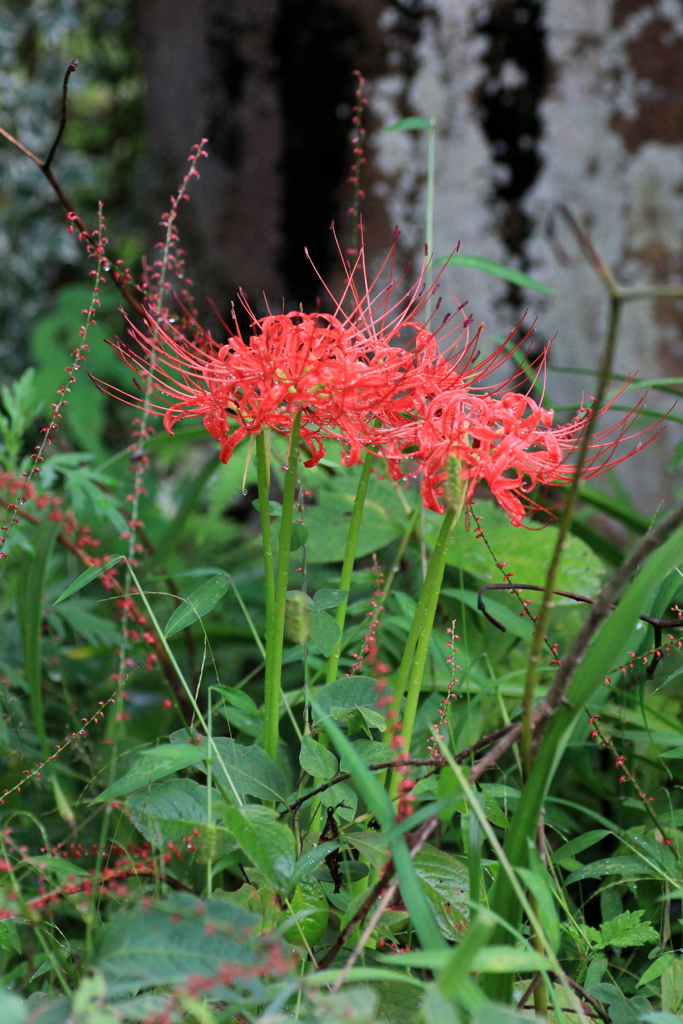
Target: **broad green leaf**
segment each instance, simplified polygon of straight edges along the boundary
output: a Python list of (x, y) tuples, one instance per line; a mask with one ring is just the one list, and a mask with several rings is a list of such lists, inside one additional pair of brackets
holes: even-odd
[(217, 575), (196, 589), (171, 615), (164, 630), (164, 634), (167, 638), (190, 625), (197, 619), (209, 613), (218, 603), (226, 593), (229, 585), (226, 575)]
[(606, 837), (611, 834), (608, 830), (602, 829), (589, 831), (578, 837), (564, 844), (554, 851), (551, 858), (552, 862), (558, 864), (575, 856), (596, 844)]
[(640, 978), (636, 987), (640, 987), (650, 983), (659, 978), (670, 967), (674, 960), (674, 954), (670, 952), (658, 957), (646, 970)]
[[(477, 514), (483, 516), (482, 524), (486, 537), (492, 548), (514, 570), (514, 582), (543, 586), (546, 572), (557, 538), (557, 527), (551, 525), (540, 528), (513, 527), (504, 511), (492, 502), (477, 500)], [(572, 536), (568, 541), (556, 588), (594, 597), (598, 593), (605, 570), (602, 561), (584, 542)], [(473, 529), (468, 533), (460, 523), (454, 531), (448, 555), (448, 563), (474, 575), (483, 582), (501, 583), (500, 572), (482, 540), (477, 538)], [(427, 517), (426, 535), (428, 543), (433, 546), (440, 526), (440, 517), (430, 512)], [(570, 599), (557, 596), (554, 600), (559, 605), (573, 603)], [(523, 598), (535, 599), (533, 592), (523, 593)]]
[(300, 523), (294, 523), (292, 527), (290, 546), (290, 552), (294, 552), (308, 542), (309, 534), (307, 527)]
[(414, 131), (424, 129), (430, 127), (430, 121), (424, 117), (418, 116), (409, 116), (400, 120), (394, 124), (383, 129), (388, 132), (401, 131)]
[(313, 610), (309, 617), (309, 627), (310, 637), (325, 657), (329, 657), (334, 649), (341, 634), (340, 626), (333, 617), (323, 610)]
[(348, 596), (348, 591), (335, 589), (323, 589), (318, 590), (314, 595), (313, 600), (313, 605), (316, 610), (324, 610), (339, 607)]
[(206, 749), (194, 744), (184, 743), (182, 744), (165, 744), (144, 751), (134, 766), (121, 778), (108, 787), (97, 797), (95, 802), (102, 802), (114, 800), (143, 788), (173, 773), (192, 766), (204, 760), (206, 756)]
[(319, 798), (324, 807), (331, 808), (335, 808), (336, 816), (343, 818), (344, 820), (351, 821), (355, 818), (358, 799), (357, 795), (353, 789), (344, 783), (338, 783), (319, 794)]
[[(500, 973), (545, 970), (552, 970), (552, 966), (546, 957), (530, 949), (520, 949), (508, 946), (489, 946), (476, 951), (471, 969), (475, 972)], [(395, 964), (438, 971), (446, 966), (451, 955), (450, 950), (438, 949), (389, 955), (378, 955), (378, 960)]]
[[(269, 500), (268, 504), (269, 508), (269, 513), (271, 517), (282, 517), (282, 504), (277, 501)], [(260, 512), (261, 505), (259, 499), (257, 499), (252, 502), (253, 507)]]
[(328, 903), (323, 888), (316, 879), (309, 878), (297, 883), (290, 903), (292, 914), (306, 913), (306, 917), (294, 923), (283, 933), (286, 940), (295, 944), (301, 945), (307, 943), (312, 946), (319, 941), (327, 926), (329, 914)]
[(659, 756), (663, 758), (672, 759), (683, 759), (683, 747), (677, 747), (667, 751), (659, 752)]
[[(215, 739), (216, 748), (240, 796), (252, 796), (265, 800), (285, 800), (288, 793), (287, 783), (281, 770), (261, 747), (254, 745), (242, 745), (227, 737), (220, 737)], [(219, 761), (214, 753), (212, 770), (215, 778), (226, 786), (230, 786)], [(204, 740), (204, 750), (208, 750), (208, 741)]]
[(0, 1020), (5, 1024), (24, 1024), (28, 1015), (28, 1008), (25, 1000), (17, 995), (7, 992), (0, 992)]
[(299, 760), (301, 766), (312, 778), (326, 780), (333, 778), (338, 772), (338, 761), (334, 754), (321, 744), (306, 734), (302, 739)]
[[(193, 846), (202, 860), (204, 854), (210, 852), (212, 861), (235, 850), (236, 844), (231, 834), (225, 828), (215, 824), (216, 814), (209, 827), (207, 815), (207, 788), (189, 779), (176, 778), (154, 785), (150, 789), (130, 795), (125, 803), (124, 811), (138, 830), (153, 846), (162, 847), (171, 842), (177, 843), (190, 837)], [(214, 800), (214, 807), (220, 802)]]
[(278, 822), (276, 814), (269, 808), (254, 804), (246, 804), (241, 807), (225, 807), (224, 811), (226, 824), (244, 853), (280, 894), (287, 895), (292, 889), (296, 865), (295, 846), (293, 834), (288, 827)]
[(369, 730), (375, 729), (381, 732), (386, 731), (387, 723), (384, 715), (377, 711), (366, 706), (357, 707), (357, 708)]
[[(220, 967), (227, 964), (252, 967), (268, 964), (272, 935), (265, 941), (256, 934), (257, 918), (225, 897), (200, 900), (188, 893), (176, 893), (148, 908), (140, 902), (132, 912), (121, 911), (100, 931), (93, 964), (105, 977), (109, 997), (118, 998), (161, 986), (180, 986), (193, 976), (216, 977), (218, 985)], [(222, 986), (221, 999), (229, 998), (230, 989)], [(241, 984), (249, 985), (245, 978)]]
[[(383, 742), (365, 738), (360, 738), (352, 743), (355, 752), (358, 754), (365, 765), (380, 764), (394, 761), (394, 752), (389, 744)], [(342, 755), (341, 766), (341, 771), (349, 771), (349, 763)]]
[(93, 566), (81, 573), (62, 593), (53, 604), (60, 603), (98, 577), (116, 566), (124, 559), (125, 555), (114, 555), (107, 562), (97, 566)]
[(468, 267), (480, 270), (491, 275), (508, 281), (521, 287), (546, 294), (552, 295), (556, 294), (554, 289), (536, 280), (517, 268), (509, 267), (487, 258), (469, 254), (455, 253), (451, 255), (435, 258), (433, 262), (434, 266), (443, 266), (447, 265)]
[(469, 913), (467, 906), (469, 886), (467, 865), (452, 855), (427, 843), (414, 859), (415, 868), (444, 937), (452, 941), (460, 936)]
[(259, 716), (259, 708), (250, 696), (242, 690), (232, 687), (221, 685), (216, 685), (213, 689), (217, 692), (234, 707), (248, 714)]
[(683, 1008), (683, 960), (677, 956), (661, 976), (661, 990), (662, 1010), (668, 1013), (680, 1013)]
[(642, 921), (643, 910), (627, 911), (601, 924), (600, 929), (600, 939), (596, 946), (599, 950), (609, 945), (619, 948), (635, 947), (659, 941), (659, 934), (649, 923)]
[[(371, 677), (359, 675), (340, 678), (324, 686), (317, 694), (315, 700), (318, 710), (315, 714), (321, 714), (323, 719), (332, 715), (332, 708), (340, 708), (350, 712), (362, 708), (376, 710), (379, 697), (377, 690), (377, 681)], [(385, 688), (383, 692), (390, 695), (392, 692), (390, 688)], [(315, 717), (315, 721), (323, 720)]]

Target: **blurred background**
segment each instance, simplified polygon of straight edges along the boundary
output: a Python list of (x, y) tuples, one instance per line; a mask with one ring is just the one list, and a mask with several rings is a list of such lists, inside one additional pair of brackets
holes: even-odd
[[(70, 120), (53, 169), (87, 222), (94, 225), (97, 199), (104, 199), (112, 251), (138, 273), (142, 256), (159, 237), (158, 221), (185, 169), (190, 146), (206, 135), (210, 154), (180, 224), (198, 297), (210, 296), (225, 314), (242, 286), (259, 312), (265, 295), (273, 305), (313, 307), (321, 289), (303, 247), (332, 286), (342, 278), (330, 223), (348, 245), (354, 69), (365, 75), (368, 102), (363, 214), (370, 262), (383, 258), (398, 224), (400, 258), (420, 260), (424, 244), (425, 132), (388, 133), (383, 130), (409, 114), (436, 119), (435, 251), (476, 253), (522, 269), (556, 290), (553, 297), (527, 291), (473, 269), (448, 268), (442, 282), (485, 327), (486, 339), (505, 336), (524, 315), (526, 327), (536, 320), (535, 350), (555, 336), (547, 387), (556, 406), (570, 405), (591, 392), (591, 376), (605, 329), (607, 302), (599, 282), (569, 235), (561, 239), (572, 263), (559, 263), (546, 235), (547, 212), (558, 200), (568, 204), (622, 284), (675, 283), (683, 281), (683, 4), (676, 0), (165, 0), (1, 0), (0, 5), (0, 124), (37, 153), (47, 154), (58, 123), (63, 72), (74, 56), (81, 62), (70, 83)], [(89, 267), (47, 182), (27, 159), (0, 139), (0, 353), (5, 377), (35, 362), (46, 390), (63, 370), (63, 357), (76, 332)], [(616, 371), (622, 376), (637, 371), (641, 379), (683, 378), (682, 302), (630, 303), (622, 321)], [(649, 514), (675, 490), (681, 428), (674, 421), (647, 451), (606, 484), (616, 493), (624, 483), (636, 508)], [(79, 444), (106, 449), (107, 416), (93, 395), (98, 430), (85, 409)], [(650, 408), (669, 407), (673, 397), (655, 390), (646, 399)], [(104, 333), (121, 329), (113, 294)]]

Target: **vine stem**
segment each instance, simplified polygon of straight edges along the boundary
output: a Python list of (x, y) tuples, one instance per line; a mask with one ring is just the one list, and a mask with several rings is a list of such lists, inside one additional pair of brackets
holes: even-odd
[(282, 660), (289, 567), (298, 461), (298, 453), (302, 410), (298, 411), (294, 420), (289, 440), (288, 459), (283, 491), (282, 512), (280, 524), (277, 570), (274, 582), (274, 598), (272, 619), (266, 623), (266, 649), (267, 653), (264, 728), (265, 750), (272, 759), (276, 760), (279, 737), (279, 716), (281, 689)]
[(350, 521), (340, 579), (340, 590), (346, 591), (347, 595), (336, 610), (335, 617), (340, 629), (339, 639), (328, 661), (326, 677), (326, 682), (331, 682), (336, 679), (339, 661), (342, 650), (343, 640), (343, 634), (348, 604), (348, 593), (350, 589), (362, 519), (374, 458), (370, 452), (366, 454), (355, 498)]
[(562, 558), (567, 545), (569, 532), (578, 497), (579, 486), (588, 455), (589, 448), (597, 417), (602, 406), (610, 383), (622, 303), (623, 299), (618, 289), (610, 290), (610, 301), (606, 340), (599, 372), (597, 393), (589, 413), (576, 466), (560, 521), (556, 543), (546, 577), (544, 590), (530, 652), (522, 704), (521, 753), (525, 774), (529, 774), (533, 762), (532, 745), (534, 696), (537, 683), (541, 652), (549, 621), (550, 613), (554, 605), (554, 594)]

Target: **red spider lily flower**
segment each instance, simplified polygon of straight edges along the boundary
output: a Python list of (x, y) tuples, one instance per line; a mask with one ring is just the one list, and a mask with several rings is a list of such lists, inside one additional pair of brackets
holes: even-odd
[[(569, 483), (574, 473), (572, 458), (578, 451), (586, 424), (586, 410), (582, 411), (566, 425), (553, 425), (554, 412), (541, 406), (526, 394), (508, 391), (499, 396), (474, 394), (466, 389), (454, 389), (432, 400), (424, 417), (405, 426), (386, 446), (391, 474), (396, 477), (402, 473), (398, 460), (402, 453), (417, 461), (423, 472), (422, 492), (425, 506), (441, 513), (452, 500), (454, 472), (466, 486), (466, 500), (470, 500), (479, 482), (485, 481), (494, 497), (506, 512), (514, 526), (521, 526), (524, 515), (540, 507), (529, 496), (537, 485), (559, 485)], [(590, 454), (584, 470), (584, 478), (589, 479), (607, 471), (643, 447), (643, 442), (617, 458), (612, 457), (619, 444), (650, 432), (647, 444), (657, 435), (650, 430), (627, 436), (628, 428), (638, 413), (638, 405), (617, 423), (594, 433), (590, 442)], [(599, 412), (602, 417), (625, 389), (621, 392)]]
[[(226, 463), (240, 440), (270, 427), (281, 433), (290, 433), (296, 415), (301, 412), (301, 436), (312, 452), (306, 466), (315, 465), (324, 454), (324, 440), (335, 439), (349, 447), (344, 461), (352, 465), (378, 437), (377, 427), (397, 427), (422, 411), (427, 379), (431, 393), (463, 379), (458, 360), (454, 365), (437, 355), (437, 337), (417, 318), (426, 297), (422, 273), (412, 287), (401, 289), (403, 274), (396, 279), (393, 272), (394, 247), (373, 280), (368, 280), (363, 253), (347, 272), (347, 285), (332, 314), (294, 312), (255, 318), (244, 302), (252, 321), (246, 341), (236, 323), (226, 344), (220, 345), (184, 310), (189, 339), (168, 320), (156, 321), (149, 315), (144, 333), (130, 324), (131, 343), (117, 340), (113, 347), (142, 380), (135, 382), (141, 391), (152, 391), (151, 412), (162, 416), (169, 433), (182, 418), (201, 416), (208, 432), (221, 443), (220, 458)], [(144, 405), (144, 401), (93, 378), (103, 390), (135, 406)], [(472, 345), (465, 345), (465, 363), (471, 358)], [(357, 289), (356, 276), (362, 276), (363, 290)], [(395, 344), (407, 337), (410, 348)], [(463, 317), (462, 329), (466, 331), (469, 322)]]

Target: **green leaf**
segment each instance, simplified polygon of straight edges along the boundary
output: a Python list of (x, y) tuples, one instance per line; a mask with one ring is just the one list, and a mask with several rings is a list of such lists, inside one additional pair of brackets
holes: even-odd
[(611, 834), (608, 830), (602, 829), (588, 831), (580, 836), (560, 846), (552, 855), (551, 859), (553, 863), (558, 864), (575, 856), (596, 844), (606, 837)]
[(275, 812), (268, 808), (254, 804), (246, 804), (241, 807), (224, 807), (226, 824), (244, 853), (281, 895), (288, 895), (293, 886), (296, 863), (294, 836), (288, 827), (278, 822)]
[(643, 909), (636, 911), (627, 911), (601, 924), (600, 929), (600, 939), (596, 946), (599, 950), (609, 945), (619, 948), (626, 948), (640, 946), (659, 941), (659, 933), (648, 923), (641, 920), (644, 913)]
[(206, 749), (194, 744), (183, 743), (181, 744), (165, 744), (144, 751), (136, 763), (126, 774), (104, 790), (93, 802), (107, 802), (129, 794), (171, 774), (194, 765), (204, 760), (206, 756)]
[[(247, 912), (225, 897), (200, 900), (188, 893), (176, 893), (148, 908), (139, 902), (132, 912), (121, 911), (100, 931), (93, 965), (106, 977), (108, 996), (117, 998), (160, 986), (180, 986), (193, 976), (214, 977), (219, 985), (219, 969), (226, 964), (245, 967), (266, 966), (274, 938), (261, 939), (256, 933), (258, 918)], [(229, 999), (233, 988), (221, 986), (221, 1001)]]
[(220, 693), (232, 706), (237, 708), (247, 714), (258, 716), (260, 712), (258, 707), (251, 697), (242, 690), (232, 687), (221, 685), (215, 685), (212, 689)]
[(683, 759), (683, 747), (678, 747), (662, 752), (658, 755), (663, 758), (678, 759)]
[(299, 761), (301, 766), (312, 778), (326, 780), (333, 778), (338, 772), (338, 761), (334, 754), (321, 744), (306, 734), (302, 739)]
[[(394, 761), (394, 752), (389, 744), (383, 742), (365, 738), (353, 741), (352, 746), (363, 762), (366, 766), (372, 764), (380, 764)], [(349, 771), (349, 763), (342, 755), (341, 764), (341, 771)]]
[(468, 871), (466, 864), (452, 855), (427, 843), (414, 859), (415, 868), (444, 937), (452, 941), (459, 938), (468, 916), (467, 902), (469, 890)]
[(375, 729), (381, 732), (386, 731), (387, 725), (385, 717), (379, 712), (366, 706), (356, 707), (369, 729)]
[(227, 577), (221, 574), (214, 577), (195, 590), (171, 615), (164, 630), (164, 634), (167, 638), (190, 625), (197, 619), (209, 613), (218, 603), (226, 593), (229, 585)]
[[(483, 598), (486, 609), (491, 615), (505, 627), (506, 632), (513, 636), (529, 640), (533, 633), (533, 624), (528, 616), (521, 616), (519, 611), (512, 610), (500, 602), (489, 598), (489, 593), (484, 593)], [(478, 605), (478, 596), (477, 592), (454, 588), (443, 588), (441, 594), (445, 597), (449, 597), (460, 601), (468, 607), (482, 615)]]
[(636, 987), (640, 987), (660, 978), (663, 973), (670, 967), (674, 960), (674, 954), (670, 952), (658, 957), (646, 970), (637, 983)]
[[(214, 741), (218, 752), (240, 796), (252, 796), (265, 800), (285, 800), (288, 793), (288, 787), (282, 771), (261, 747), (254, 745), (242, 745), (227, 737), (218, 737)], [(214, 777), (225, 785), (230, 785), (218, 758), (213, 754), (213, 769)], [(208, 750), (208, 740), (203, 740), (204, 751)]]
[(333, 617), (323, 610), (315, 610), (310, 613), (309, 626), (310, 637), (325, 657), (329, 657), (334, 649), (341, 634), (340, 626)]
[[(504, 511), (492, 502), (477, 500), (477, 513), (483, 516), (482, 524), (488, 541), (495, 552), (506, 552), (503, 557), (514, 570), (514, 580), (523, 583), (544, 586), (546, 572), (557, 538), (557, 527), (551, 525), (532, 529), (513, 527)], [(578, 537), (570, 537), (558, 577), (557, 588), (594, 597), (599, 590), (605, 570), (601, 559)], [(483, 542), (477, 539), (473, 531), (455, 528), (448, 555), (448, 563), (473, 575), (484, 582), (500, 583), (500, 573)], [(428, 543), (433, 547), (440, 525), (440, 517), (430, 512), (427, 516), (426, 534)], [(575, 604), (569, 598), (554, 597), (556, 605)], [(534, 598), (533, 592), (522, 596)], [(488, 604), (486, 593), (483, 600)]]
[(125, 556), (121, 554), (111, 557), (107, 562), (97, 566), (93, 566), (81, 573), (65, 590), (54, 603), (55, 605), (60, 603), (98, 577), (116, 566), (123, 560)]
[(200, 857), (210, 848), (212, 861), (235, 850), (236, 844), (231, 834), (226, 829), (215, 824), (216, 817), (214, 813), (212, 824), (207, 821), (207, 788), (189, 779), (176, 778), (152, 786), (149, 790), (133, 794), (126, 800), (124, 811), (138, 831), (155, 847), (163, 847), (170, 842), (184, 841), (188, 836), (192, 837), (192, 844)]
[(57, 522), (46, 520), (38, 530), (35, 554), (22, 565), (17, 587), (17, 607), (24, 658), (24, 666), (34, 727), (38, 735), (43, 758), (47, 758), (48, 748), (43, 703), (41, 672), (42, 625), (43, 619), (43, 595), (50, 557), (58, 526)]
[(308, 530), (305, 525), (298, 523), (294, 523), (292, 527), (290, 546), (290, 552), (293, 552), (297, 550), (307, 543), (309, 536)]
[(384, 131), (390, 132), (399, 131), (415, 131), (430, 127), (431, 122), (426, 118), (418, 116), (409, 116), (400, 120), (394, 124), (384, 128)]
[(310, 878), (297, 883), (290, 905), (293, 914), (306, 913), (306, 916), (294, 923), (283, 933), (286, 940), (295, 944), (303, 945), (304, 941), (310, 945), (314, 945), (319, 941), (327, 926), (329, 914), (328, 902), (322, 887), (316, 879)]
[(0, 992), (0, 1020), (5, 1024), (24, 1024), (28, 1015), (28, 1008), (26, 1002), (20, 997), (11, 993), (5, 992)]
[(572, 872), (565, 880), (565, 884), (569, 884), (589, 878), (600, 878), (614, 875), (629, 878), (654, 876), (655, 872), (642, 860), (635, 856), (628, 855), (597, 860)]
[[(313, 717), (316, 722), (326, 718), (332, 715), (332, 708), (339, 708), (351, 712), (357, 709), (366, 708), (376, 711), (379, 697), (376, 680), (371, 677), (359, 675), (340, 678), (324, 686), (316, 695), (315, 702), (318, 709)], [(387, 687), (382, 692), (391, 695), (393, 691)], [(314, 716), (318, 714), (322, 715), (320, 719)]]
[[(508, 946), (489, 946), (480, 949), (475, 953), (471, 968), (475, 972), (500, 973), (545, 970), (552, 970), (552, 966), (546, 957), (532, 949), (520, 949)], [(438, 971), (446, 966), (451, 955), (451, 950), (438, 949), (426, 951), (416, 951), (402, 954), (378, 955), (380, 962), (391, 962), (397, 966), (401, 965)]]
[[(277, 501), (269, 500), (268, 504), (269, 506), (269, 514), (273, 517), (282, 517), (282, 504)], [(252, 504), (255, 509), (260, 512), (261, 505), (259, 499), (255, 499)]]
[(337, 841), (321, 843), (309, 850), (297, 861), (292, 881), (295, 885), (302, 880), (315, 872), (329, 854), (339, 848), (339, 844)]
[(319, 590), (314, 594), (313, 601), (313, 605), (316, 610), (322, 610), (339, 607), (348, 596), (349, 591), (334, 589), (328, 589), (324, 588)]
[(357, 807), (358, 797), (354, 790), (344, 783), (338, 783), (319, 794), (320, 801), (324, 807), (331, 808), (336, 808), (336, 815), (348, 821), (352, 821), (355, 817)]
[(528, 889), (534, 897), (536, 904), (536, 912), (543, 930), (554, 952), (558, 952), (560, 947), (561, 935), (560, 923), (552, 889), (547, 875), (541, 863), (537, 853), (533, 850), (531, 854), (532, 869), (516, 868), (519, 874)]
[(536, 280), (517, 268), (509, 267), (487, 258), (474, 255), (456, 253), (449, 256), (439, 257), (433, 260), (434, 266), (456, 265), (478, 269), (493, 276), (506, 280), (521, 287), (546, 294), (553, 295), (557, 292), (550, 287)]

